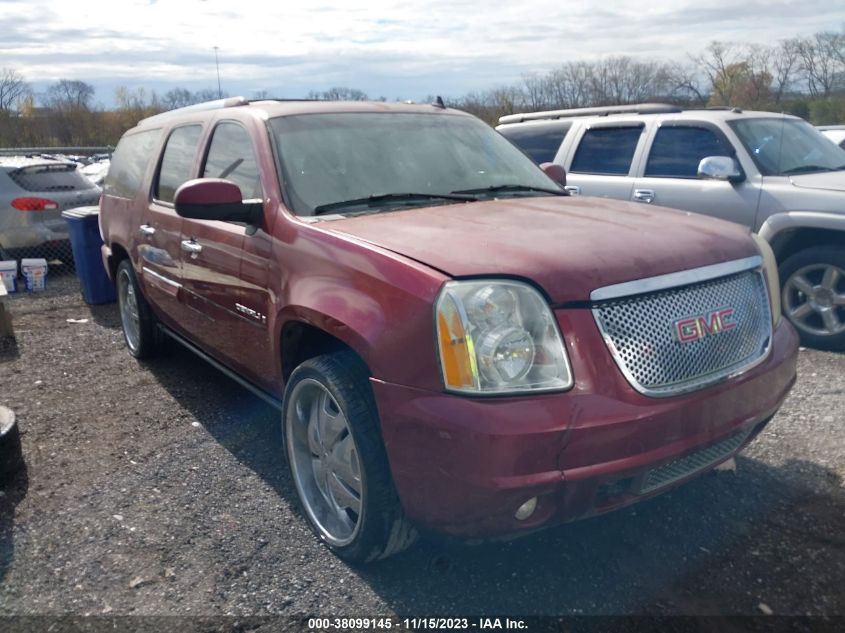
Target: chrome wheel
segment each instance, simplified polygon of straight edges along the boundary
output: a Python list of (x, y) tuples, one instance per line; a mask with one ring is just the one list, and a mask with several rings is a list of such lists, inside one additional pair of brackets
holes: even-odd
[(141, 328), (138, 301), (133, 283), (127, 270), (121, 269), (118, 275), (118, 296), (119, 308), (123, 330), (127, 344), (134, 353), (140, 348)]
[(783, 284), (782, 299), (784, 312), (795, 327), (809, 334), (817, 336), (834, 336), (845, 332), (845, 271), (832, 264), (821, 263), (805, 266), (797, 270)]
[(357, 535), (361, 522), (361, 515), (365, 491), (358, 451), (345, 414), (327, 388), (320, 382), (310, 377), (298, 382), (289, 396), (285, 426), (287, 452), (295, 485), (306, 512), (324, 539), (334, 546), (343, 546), (352, 542)]

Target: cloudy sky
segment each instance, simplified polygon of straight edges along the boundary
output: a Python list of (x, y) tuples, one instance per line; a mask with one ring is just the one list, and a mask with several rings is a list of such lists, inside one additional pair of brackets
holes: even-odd
[(339, 0), (285, 1), (229, 0), (0, 0), (0, 66), (18, 70), (38, 91), (59, 78), (80, 79), (97, 87), (97, 100), (110, 106), (115, 86), (142, 87), (163, 92), (178, 85), (191, 89), (216, 88), (214, 46), (219, 47), (220, 73), (223, 91), (250, 96), (261, 89), (276, 97), (296, 97), (337, 85), (360, 88), (374, 97), (417, 99), (434, 94), (453, 96), (517, 81), (525, 72), (544, 72), (564, 61), (622, 54), (646, 58), (681, 59), (715, 39), (762, 43), (845, 26), (845, 4), (831, 0), (780, 1), (734, 0), (526, 0), (501, 4), (463, 0), (418, 0), (414, 2)]

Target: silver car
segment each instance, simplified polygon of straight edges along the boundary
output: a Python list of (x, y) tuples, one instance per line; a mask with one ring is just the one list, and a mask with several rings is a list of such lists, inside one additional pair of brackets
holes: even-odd
[(11, 157), (0, 157), (0, 258), (9, 259), (33, 256), (68, 259), (70, 255), (67, 224), (60, 215), (64, 209), (97, 204), (101, 190), (77, 170), (78, 163), (49, 157), (15, 156)]
[(688, 110), (665, 104), (632, 105), (518, 114), (501, 117), (498, 130), (539, 163), (554, 162), (566, 170), (566, 189), (575, 195), (617, 198), (647, 205), (659, 205), (712, 216), (745, 225), (770, 243), (779, 264), (783, 313), (797, 328), (805, 345), (845, 351), (845, 153), (806, 122), (794, 116), (732, 108)]

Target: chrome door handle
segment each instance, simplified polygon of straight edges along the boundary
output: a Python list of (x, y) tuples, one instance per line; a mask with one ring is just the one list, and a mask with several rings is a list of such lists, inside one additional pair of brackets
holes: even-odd
[(653, 190), (643, 189), (634, 189), (634, 200), (647, 203), (651, 203), (655, 199), (656, 195)]
[(145, 224), (140, 226), (139, 229), (141, 235), (149, 237), (154, 235), (157, 230), (153, 227)]
[(567, 191), (572, 195), (580, 195), (580, 188), (579, 186), (571, 185), (565, 185), (563, 189)]
[(193, 240), (183, 240), (181, 243), (181, 247), (184, 252), (190, 253), (192, 257), (196, 257), (202, 250), (202, 245)]

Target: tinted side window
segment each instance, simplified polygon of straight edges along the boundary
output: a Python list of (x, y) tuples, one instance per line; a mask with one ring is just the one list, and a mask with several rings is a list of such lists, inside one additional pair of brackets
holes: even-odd
[(698, 166), (702, 159), (709, 156), (733, 156), (733, 150), (712, 131), (697, 127), (660, 127), (652, 145), (644, 176), (686, 178), (696, 178)]
[(558, 124), (554, 126), (544, 125), (532, 125), (504, 127), (498, 131), (522, 150), (537, 164), (553, 161), (566, 134), (571, 126), (571, 122), (564, 124)]
[(579, 145), (570, 169), (572, 172), (613, 175), (628, 175), (637, 144), (642, 130), (641, 126), (636, 127), (596, 128), (587, 130)]
[(243, 199), (258, 198), (263, 197), (258, 168), (255, 159), (251, 140), (246, 130), (238, 124), (223, 122), (215, 128), (202, 176), (208, 178), (222, 178), (230, 180), (240, 187)]
[(104, 194), (125, 198), (134, 198), (143, 183), (143, 178), (161, 133), (160, 128), (124, 136), (119, 142), (113, 154), (104, 184)]
[(174, 195), (179, 186), (190, 179), (201, 131), (201, 125), (192, 125), (177, 128), (173, 131), (167, 141), (160, 167), (158, 180), (154, 196), (157, 200), (165, 202), (173, 202)]

